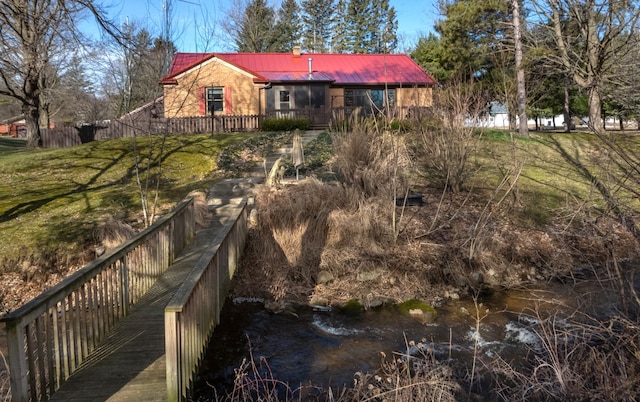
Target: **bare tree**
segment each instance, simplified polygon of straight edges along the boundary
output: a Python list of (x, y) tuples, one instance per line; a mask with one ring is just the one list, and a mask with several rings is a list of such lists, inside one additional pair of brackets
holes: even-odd
[(25, 119), (29, 147), (37, 147), (42, 145), (40, 130), (41, 113), (46, 113), (46, 92), (52, 79), (53, 48), (58, 41), (75, 39), (76, 25), (81, 18), (88, 13), (95, 17), (99, 25), (113, 35), (117, 32), (109, 21), (104, 17), (105, 13), (94, 0), (0, 0), (0, 52), (3, 56), (0, 60), (0, 79), (3, 84), (0, 88), (0, 94), (19, 100)]
[(526, 109), (526, 97), (525, 74), (523, 64), (522, 33), (519, 0), (512, 0), (512, 13), (514, 34), (515, 54), (516, 83), (517, 89), (517, 100), (519, 119), (519, 134), (523, 136), (528, 136), (528, 121)]
[(606, 1), (602, 0), (534, 0), (534, 5), (543, 22), (554, 39), (556, 51), (548, 55), (550, 60), (563, 68), (578, 86), (587, 91), (589, 99), (589, 123), (594, 131), (601, 132), (605, 129), (602, 118), (602, 94), (604, 81), (614, 79), (616, 62), (634, 48), (633, 44), (637, 41), (637, 36), (632, 33), (636, 30), (640, 15), (640, 8), (637, 0)]

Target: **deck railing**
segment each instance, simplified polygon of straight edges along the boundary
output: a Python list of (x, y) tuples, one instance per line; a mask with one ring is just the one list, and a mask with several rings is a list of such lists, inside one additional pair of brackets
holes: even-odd
[(6, 323), (12, 401), (46, 401), (79, 367), (120, 319), (127, 315), (130, 309), (172, 263), (175, 257), (184, 249), (195, 233), (194, 202), (192, 198), (184, 201), (166, 216), (128, 241), (83, 268), (23, 306), (1, 319)]
[(187, 400), (193, 380), (215, 326), (219, 323), (221, 311), (247, 237), (247, 212), (246, 201), (242, 203), (238, 216), (229, 217), (233, 224), (229, 226), (217, 242), (213, 243), (202, 256), (188, 277), (165, 308), (165, 325), (167, 400), (171, 402)]

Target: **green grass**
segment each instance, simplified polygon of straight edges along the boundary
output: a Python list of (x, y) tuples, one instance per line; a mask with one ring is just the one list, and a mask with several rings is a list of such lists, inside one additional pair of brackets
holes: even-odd
[[(466, 187), (479, 190), (486, 194), (492, 193), (505, 175), (513, 172), (516, 166), (522, 166), (517, 188), (519, 208), (518, 216), (531, 224), (542, 225), (549, 223), (552, 218), (566, 210), (572, 210), (582, 203), (592, 208), (607, 209), (604, 200), (593, 184), (593, 178), (613, 178), (622, 176), (619, 170), (611, 161), (615, 160), (615, 155), (606, 151), (603, 143), (589, 133), (540, 133), (532, 132), (531, 138), (514, 136), (512, 143), (509, 133), (493, 130), (483, 133), (480, 151), (472, 161), (477, 171), (469, 180)], [(619, 140), (628, 150), (640, 150), (640, 140), (634, 136), (619, 135)], [(636, 211), (640, 207), (636, 200), (628, 206)], [(613, 181), (606, 184), (615, 187)]]
[[(0, 270), (15, 269), (19, 262), (25, 260), (43, 267), (54, 268), (60, 265), (74, 263), (78, 255), (88, 250), (94, 242), (94, 230), (109, 214), (126, 222), (136, 222), (141, 215), (141, 206), (139, 192), (136, 182), (135, 156), (138, 156), (143, 184), (149, 176), (149, 188), (155, 188), (158, 167), (162, 166), (159, 204), (168, 208), (181, 200), (192, 190), (207, 190), (218, 179), (216, 159), (222, 149), (257, 134), (224, 134), (213, 137), (209, 135), (168, 136), (162, 147), (162, 137), (139, 137), (136, 142), (138, 153), (134, 152), (134, 140), (130, 138), (94, 142), (69, 148), (15, 152), (21, 148), (12, 142), (0, 142), (0, 234), (0, 247), (3, 251), (0, 261)], [(145, 169), (150, 161), (151, 170)]]
[(25, 139), (20, 139), (8, 137), (0, 137), (0, 158), (12, 153), (23, 151), (26, 149), (26, 143), (27, 143)]
[[(16, 269), (22, 260), (51, 268), (75, 262), (74, 258), (93, 248), (95, 229), (110, 215), (124, 222), (137, 222), (141, 216), (140, 198), (135, 176), (134, 143), (132, 138), (95, 142), (71, 148), (57, 149), (25, 150), (25, 141), (0, 137), (0, 250), (0, 270)], [(602, 198), (594, 188), (589, 174), (599, 177), (608, 176), (601, 162), (602, 144), (589, 134), (534, 134), (532, 138), (512, 137), (507, 133), (491, 129), (482, 134), (481, 148), (473, 161), (476, 169), (466, 185), (467, 189), (487, 196), (493, 193), (501, 179), (514, 167), (514, 160), (523, 165), (517, 188), (518, 203), (515, 215), (531, 225), (544, 225), (566, 209), (574, 209), (580, 202), (604, 209)], [(160, 157), (161, 137), (138, 138), (138, 150), (143, 182), (147, 177), (145, 169), (150, 146), (153, 151), (151, 173), (149, 185), (153, 188), (160, 158), (162, 162), (159, 203), (169, 209), (193, 190), (208, 190), (220, 177), (220, 168), (232, 175), (240, 175), (251, 161), (243, 159), (244, 149), (259, 157), (277, 144), (289, 142), (289, 137), (283, 134), (229, 134), (213, 137), (206, 135), (168, 136)], [(306, 168), (319, 172), (332, 154), (330, 136), (324, 133), (318, 140), (305, 148)], [(625, 147), (636, 150), (640, 149), (637, 138), (624, 135)], [(217, 166), (218, 155), (225, 149), (224, 166)], [(629, 202), (630, 209), (639, 210), (637, 198)]]

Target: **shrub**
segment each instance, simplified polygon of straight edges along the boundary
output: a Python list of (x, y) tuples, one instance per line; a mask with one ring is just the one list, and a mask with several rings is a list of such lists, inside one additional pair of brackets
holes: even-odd
[(296, 129), (305, 130), (310, 129), (310, 122), (306, 119), (302, 118), (292, 119), (286, 118), (282, 119), (276, 118), (269, 118), (264, 120), (263, 121), (261, 127), (262, 131), (292, 131)]
[(438, 92), (438, 103), (425, 115), (421, 115), (416, 120), (418, 132), (416, 148), (416, 153), (422, 156), (420, 161), (422, 172), (429, 181), (438, 188), (446, 189), (453, 192), (460, 192), (464, 184), (474, 169), (471, 165), (472, 156), (478, 148), (480, 137), (476, 135), (476, 130), (465, 123), (466, 119), (478, 116), (486, 103), (479, 88), (474, 88), (474, 84), (453, 83), (449, 88)]

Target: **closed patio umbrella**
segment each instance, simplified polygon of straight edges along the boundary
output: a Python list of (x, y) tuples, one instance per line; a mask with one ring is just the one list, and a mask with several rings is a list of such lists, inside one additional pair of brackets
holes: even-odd
[(296, 170), (296, 180), (300, 179), (299, 178), (299, 169), (304, 163), (304, 154), (302, 140), (299, 130), (295, 130), (293, 139), (292, 158), (292, 163)]

